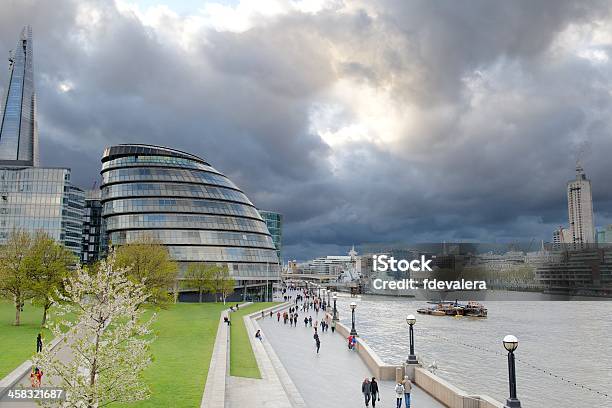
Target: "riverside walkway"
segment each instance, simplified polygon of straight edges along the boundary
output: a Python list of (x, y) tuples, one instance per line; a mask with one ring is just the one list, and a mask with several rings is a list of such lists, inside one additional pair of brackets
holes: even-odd
[[(313, 338), (314, 328), (304, 326), (303, 320), (305, 316), (312, 316), (313, 320), (320, 320), (324, 315), (322, 311), (317, 314), (313, 312), (299, 312), (298, 327), (292, 327), (288, 324), (284, 324), (282, 318), (279, 323), (275, 314), (272, 318), (267, 316), (258, 322), (264, 334), (264, 342), (268, 342), (273, 348), (308, 407), (356, 407), (365, 406), (360, 385), (366, 376), (371, 378), (372, 374), (356, 352), (348, 350), (346, 341), (340, 334), (329, 331), (320, 334), (321, 348), (317, 356)], [(412, 395), (412, 408), (436, 408), (444, 406), (413, 384)], [(394, 381), (378, 381), (380, 390), (380, 401), (377, 406), (386, 407), (395, 406)]]

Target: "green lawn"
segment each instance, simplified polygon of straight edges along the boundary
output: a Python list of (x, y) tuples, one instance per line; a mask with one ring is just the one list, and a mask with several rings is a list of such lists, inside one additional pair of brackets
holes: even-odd
[(261, 303), (256, 303), (240, 309), (239, 311), (231, 313), (230, 348), (230, 375), (241, 377), (255, 378), (259, 379), (261, 376), (250, 342), (249, 336), (244, 325), (243, 317), (248, 314), (264, 309), (277, 304), (273, 302), (263, 302)]
[[(146, 401), (130, 404), (113, 404), (114, 407), (190, 407), (199, 406), (204, 389), (218, 325), (220, 312), (227, 307), (222, 304), (206, 303), (200, 304), (180, 303), (158, 312), (157, 319), (152, 327), (157, 338), (151, 345), (153, 361), (143, 376), (151, 391), (151, 398)], [(11, 302), (0, 301), (0, 378), (3, 377), (35, 353), (36, 335), (40, 329), (41, 309), (27, 303), (21, 316), (22, 326), (16, 327), (12, 325), (14, 318), (14, 307)], [(231, 375), (254, 378), (261, 378), (243, 321), (242, 316), (271, 306), (276, 303), (256, 303), (231, 314), (232, 321), (231, 332)], [(50, 340), (51, 334), (45, 331), (45, 342)], [(147, 315), (153, 312), (147, 310)]]
[[(0, 379), (3, 378), (26, 360), (30, 358), (36, 351), (36, 339), (37, 335), (41, 330), (40, 325), (42, 318), (42, 308), (33, 306), (27, 301), (20, 318), (21, 322), (21, 326), (13, 326), (15, 315), (15, 308), (13, 303), (9, 301), (0, 300)], [(43, 339), (46, 343), (51, 340), (52, 336), (49, 330), (43, 330)]]
[[(156, 336), (155, 340), (151, 345), (153, 360), (152, 364), (148, 367), (143, 376), (150, 388), (151, 396), (148, 400), (130, 404), (113, 404), (112, 407), (128, 407), (132, 408), (153, 407), (198, 407), (201, 401), (207, 376), (221, 311), (228, 307), (220, 303), (178, 303), (165, 310), (159, 310), (156, 321), (152, 326)], [(152, 312), (148, 311), (147, 316)]]

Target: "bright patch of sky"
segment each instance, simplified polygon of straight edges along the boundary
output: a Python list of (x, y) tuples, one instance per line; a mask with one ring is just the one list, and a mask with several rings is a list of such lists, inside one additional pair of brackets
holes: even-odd
[(180, 15), (185, 15), (194, 14), (204, 7), (209, 4), (220, 4), (224, 6), (235, 7), (239, 2), (239, 0), (216, 0), (212, 1), (208, 0), (174, 0), (170, 1), (158, 0), (131, 0), (128, 2), (132, 3), (142, 9), (147, 9), (158, 6), (165, 6)]

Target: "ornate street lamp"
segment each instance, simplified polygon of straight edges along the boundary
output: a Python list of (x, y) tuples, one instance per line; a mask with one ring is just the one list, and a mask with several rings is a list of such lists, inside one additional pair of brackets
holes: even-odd
[(333, 301), (333, 320), (336, 321), (338, 320), (336, 303), (338, 296), (337, 298), (337, 293), (334, 293), (332, 297)]
[(511, 335), (506, 335), (503, 340), (503, 346), (508, 352), (509, 385), (510, 397), (506, 401), (505, 408), (520, 408), (521, 404), (516, 395), (516, 383), (515, 360), (514, 352), (518, 347), (518, 340), (515, 336)]
[(351, 301), (350, 306), (352, 313), (352, 326), (351, 330), (350, 335), (355, 336), (357, 336), (357, 333), (355, 327), (355, 310), (357, 306), (358, 305), (354, 302), (352, 302)]
[(417, 358), (414, 352), (414, 334), (413, 327), (416, 322), (416, 317), (411, 314), (406, 317), (406, 321), (409, 326), (409, 336), (410, 352), (408, 357), (406, 361), (407, 364), (418, 364)]

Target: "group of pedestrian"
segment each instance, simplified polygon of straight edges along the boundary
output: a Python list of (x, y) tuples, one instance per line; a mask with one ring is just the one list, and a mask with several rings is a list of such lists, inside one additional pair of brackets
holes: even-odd
[(281, 314), (280, 312), (277, 312), (277, 321), (281, 322), (280, 321), (281, 317), (282, 317), (284, 324), (290, 323), (290, 326), (293, 326), (297, 327), (297, 324), (299, 316), (297, 312), (294, 312), (294, 308), (290, 308), (288, 313), (287, 311), (286, 311)]
[(369, 403), (372, 402), (372, 407), (375, 408), (377, 401), (380, 401), (380, 397), (378, 384), (375, 377), (372, 377), (371, 380), (366, 377), (362, 384), (362, 392), (364, 396), (365, 402), (365, 406), (369, 408)]
[[(396, 401), (396, 408), (402, 408), (402, 402), (405, 401), (405, 408), (411, 408), (411, 397), (412, 383), (408, 376), (405, 376), (403, 380), (397, 383), (395, 387)], [(364, 397), (366, 407), (369, 407), (369, 403), (372, 402), (372, 407), (375, 408), (377, 401), (380, 401), (380, 392), (375, 377), (371, 377), (373, 379), (365, 378), (362, 384), (362, 393)]]
[(321, 320), (320, 325), (322, 333), (323, 332), (325, 332), (329, 330), (329, 328), (330, 324), (325, 320)]
[[(295, 295), (295, 307), (291, 307), (285, 313), (277, 312), (277, 320), (279, 323), (282, 316), (285, 324), (289, 321), (293, 325), (297, 325), (298, 299), (302, 301), (300, 311), (307, 312), (314, 310), (317, 315), (320, 310), (325, 311), (327, 307), (326, 302), (308, 291), (305, 290)], [(335, 333), (336, 323), (327, 312), (320, 322), (311, 315), (305, 316), (303, 320), (305, 328), (314, 327), (314, 332), (313, 337), (315, 345), (316, 354), (319, 354), (321, 346), (320, 334), (330, 329)], [(361, 390), (364, 398), (365, 406), (368, 407), (372, 404), (372, 408), (376, 408), (376, 402), (380, 402), (380, 389), (375, 377), (364, 379)], [(405, 376), (403, 380), (398, 382), (395, 387), (396, 404), (396, 408), (402, 408), (402, 403), (405, 402), (405, 408), (411, 408), (411, 397), (412, 383), (408, 376)], [(356, 336), (350, 335), (347, 338), (349, 350), (355, 350), (357, 342)], [(284, 289), (283, 294), (286, 301), (292, 300), (293, 296)], [(256, 335), (261, 341), (261, 334), (258, 330)], [(288, 291), (293, 292), (298, 291), (298, 289), (294, 288)]]
[[(287, 288), (282, 291), (283, 298), (287, 301), (292, 300), (295, 296), (296, 304), (283, 312), (278, 311), (276, 316), (279, 323), (282, 318), (285, 325), (288, 321), (291, 326), (297, 327), (298, 317), (299, 317), (298, 310), (306, 312), (312, 310), (316, 313), (323, 309), (323, 301), (314, 294), (309, 291), (305, 290), (298, 292), (297, 288)], [(315, 348), (316, 354), (319, 354), (321, 346), (320, 334), (328, 331), (330, 327), (335, 331), (335, 322), (331, 321), (331, 316), (323, 317), (320, 322), (310, 314), (309, 316), (304, 316), (303, 320), (305, 328), (314, 328), (313, 338), (315, 342)], [(298, 300), (302, 301), (302, 305), (298, 306)]]
[[(32, 388), (39, 388), (42, 382), (43, 372), (39, 367), (32, 367), (32, 370), (30, 374), (30, 380)], [(36, 353), (42, 352), (43, 348), (43, 342), (42, 333), (38, 333), (36, 340)]]
[(403, 399), (405, 402), (405, 408), (411, 408), (411, 392), (412, 386), (411, 381), (408, 376), (405, 376), (403, 380), (397, 383), (395, 387), (396, 399), (396, 407), (401, 408)]
[(348, 349), (350, 350), (354, 350), (357, 342), (356, 336), (350, 335), (347, 337), (348, 345)]

